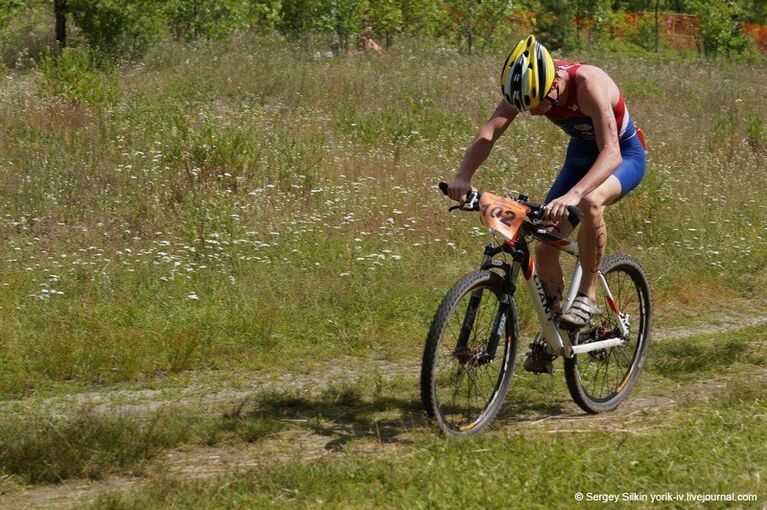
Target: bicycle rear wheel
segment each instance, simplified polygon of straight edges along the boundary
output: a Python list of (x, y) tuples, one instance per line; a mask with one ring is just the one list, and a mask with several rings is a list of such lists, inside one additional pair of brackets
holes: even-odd
[(435, 418), (442, 432), (451, 436), (465, 436), (479, 433), (490, 424), (502, 406), (512, 378), (518, 344), (518, 319), (514, 298), (506, 293), (506, 286), (502, 277), (490, 271), (478, 271), (467, 275), (457, 282), (442, 301), (433, 319), (424, 349), (421, 373), (421, 396), (426, 413)]
[[(564, 360), (565, 373), (568, 389), (574, 401), (586, 412), (599, 413), (615, 409), (630, 392), (640, 373), (649, 347), (651, 318), (651, 298), (648, 280), (640, 263), (628, 255), (611, 255), (603, 261), (601, 271), (613, 296), (613, 302), (622, 317), (628, 322), (629, 333), (624, 344), (620, 346), (583, 353)], [(577, 343), (581, 344), (621, 336), (617, 321), (601, 283), (597, 284), (597, 302), (604, 313), (593, 318), (591, 324), (582, 329), (577, 338)]]

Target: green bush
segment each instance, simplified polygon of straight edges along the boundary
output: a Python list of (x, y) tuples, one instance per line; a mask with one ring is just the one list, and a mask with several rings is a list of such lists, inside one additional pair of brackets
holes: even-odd
[(757, 112), (748, 119), (746, 129), (747, 139), (750, 146), (757, 151), (763, 149), (766, 136), (764, 122)]
[(43, 59), (40, 66), (43, 80), (42, 88), (48, 95), (57, 96), (69, 101), (99, 106), (113, 103), (117, 101), (119, 97), (117, 77), (109, 71), (102, 70), (96, 65), (91, 57), (85, 50), (74, 48), (65, 48), (58, 57), (48, 56)]
[(165, 21), (160, 13), (165, 2), (158, 0), (69, 0), (68, 6), (69, 12), (91, 49), (100, 56), (108, 59), (123, 56), (134, 58), (142, 55), (149, 45), (160, 38), (164, 32)]
[(689, 9), (701, 20), (701, 37), (705, 55), (711, 55), (722, 53), (743, 53), (749, 46), (749, 40), (743, 33), (742, 25), (739, 21), (743, 14), (742, 6), (735, 2), (710, 2), (706, 0), (689, 0), (688, 5)]
[(543, 43), (551, 50), (555, 50), (559, 49), (567, 51), (576, 47), (578, 43), (571, 20), (574, 14), (572, 2), (568, 0), (538, 0), (538, 5), (535, 11), (537, 13), (533, 20), (533, 24), (535, 32)]
[(334, 33), (341, 48), (348, 49), (351, 37), (357, 35), (362, 27), (363, 16), (367, 12), (369, 5), (367, 0), (326, 0), (323, 4), (319, 21), (320, 27), (326, 30)]
[(248, 16), (248, 23), (251, 30), (267, 31), (275, 29), (280, 20), (280, 16), (282, 0), (252, 0), (249, 5)]
[(280, 2), (268, 1), (259, 1), (252, 4), (236, 0), (176, 0), (167, 3), (166, 10), (169, 26), (173, 34), (179, 39), (194, 40), (202, 38), (219, 38), (224, 37), (238, 30), (249, 28), (252, 24), (252, 19), (261, 19), (265, 22), (274, 23), (275, 9)]
[(650, 51), (655, 49), (656, 29), (655, 19), (651, 16), (643, 16), (639, 21), (635, 30), (627, 34), (627, 39), (634, 44), (641, 47), (646, 50)]
[(25, 67), (33, 65), (47, 52), (54, 41), (52, 27), (48, 22), (52, 9), (47, 3), (40, 0), (25, 2), (0, 2), (0, 62), (10, 67)]
[(321, 5), (320, 0), (282, 0), (280, 19), (276, 26), (284, 34), (290, 38), (295, 40), (304, 35), (309, 31), (315, 28), (316, 23), (315, 19), (320, 11)]

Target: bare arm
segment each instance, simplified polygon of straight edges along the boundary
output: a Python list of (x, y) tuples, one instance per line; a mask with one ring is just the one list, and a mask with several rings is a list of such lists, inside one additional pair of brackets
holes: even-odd
[(474, 174), (481, 164), (486, 160), (498, 138), (502, 135), (515, 118), (518, 113), (506, 100), (502, 99), (491, 116), (480, 129), (479, 133), (466, 150), (463, 159), (455, 176), (448, 189), (448, 194), (452, 199), (460, 202), (464, 200), (466, 194), (471, 188), (470, 182)]
[(581, 70), (576, 77), (578, 93), (578, 101), (581, 111), (589, 116), (593, 121), (597, 145), (600, 151), (598, 157), (584, 177), (575, 185), (572, 191), (579, 197), (584, 197), (603, 183), (622, 162), (618, 137), (617, 125), (612, 106), (611, 88), (612, 82), (602, 70), (590, 68)]

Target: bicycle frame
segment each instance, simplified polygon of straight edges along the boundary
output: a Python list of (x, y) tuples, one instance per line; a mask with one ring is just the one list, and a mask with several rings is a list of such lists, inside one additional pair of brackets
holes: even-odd
[[(519, 235), (505, 242), (501, 246), (491, 245), (486, 246), (482, 269), (500, 269), (507, 273), (506, 281), (509, 285), (509, 293), (513, 296), (520, 271), (524, 278), (539, 321), (549, 354), (560, 355), (570, 358), (575, 355), (625, 344), (628, 333), (627, 317), (620, 313), (616, 305), (604, 275), (599, 271), (597, 280), (604, 290), (609, 309), (602, 313), (613, 313), (621, 333), (621, 337), (615, 337), (579, 345), (572, 345), (569, 332), (558, 328), (556, 319), (551, 309), (533, 257), (529, 249), (527, 238), (530, 237), (560, 250), (576, 258), (575, 268), (563, 309), (567, 309), (573, 303), (582, 279), (583, 272), (578, 259), (579, 254), (577, 242), (563, 238), (545, 229), (531, 223), (525, 222), (520, 227)], [(493, 257), (502, 252), (509, 253), (515, 262), (511, 265)]]

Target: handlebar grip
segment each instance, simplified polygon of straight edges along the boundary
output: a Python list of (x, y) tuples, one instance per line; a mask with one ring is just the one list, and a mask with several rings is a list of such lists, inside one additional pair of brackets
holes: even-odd
[[(541, 221), (544, 217), (544, 204), (528, 204), (532, 208), (527, 217), (533, 221)], [(573, 227), (576, 227), (581, 221), (583, 214), (576, 206), (568, 206), (568, 220)]]
[(568, 219), (572, 226), (574, 227), (578, 225), (582, 219), (583, 214), (578, 210), (576, 206), (568, 206), (569, 215)]
[(444, 195), (447, 195), (448, 193), (448, 183), (444, 182), (440, 182), (438, 186), (441, 191), (442, 191)]

